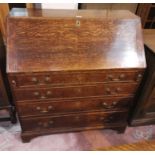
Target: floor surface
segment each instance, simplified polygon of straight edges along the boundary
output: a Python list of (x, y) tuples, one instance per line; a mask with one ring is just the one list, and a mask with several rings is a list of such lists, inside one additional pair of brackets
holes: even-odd
[(20, 125), (17, 123), (16, 125), (12, 125), (12, 124), (8, 122), (7, 122), (0, 123), (0, 150), (9, 150), (7, 151), (16, 150), (37, 150), (35, 151), (43, 150), (58, 151), (56, 150), (62, 151), (91, 150), (95, 150), (102, 147), (102, 148), (107, 147), (138, 142), (140, 142), (144, 140), (148, 140), (155, 139), (155, 125), (136, 127), (128, 127), (125, 132), (124, 134), (117, 134), (117, 132), (112, 130), (92, 130), (81, 132), (68, 133), (60, 134), (56, 134), (44, 136), (42, 136), (32, 139), (30, 143), (22, 143), (21, 139), (20, 138)]

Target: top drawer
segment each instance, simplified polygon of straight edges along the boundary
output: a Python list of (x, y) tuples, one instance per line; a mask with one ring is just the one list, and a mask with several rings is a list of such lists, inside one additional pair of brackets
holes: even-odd
[(112, 71), (108, 70), (110, 71), (90, 72), (79, 72), (75, 73), (71, 72), (61, 72), (40, 74), (35, 73), (31, 74), (18, 74), (15, 76), (10, 76), (10, 81), (13, 87), (26, 87), (35, 86), (54, 85), (64, 85), (83, 84), (101, 83), (112, 82), (137, 82), (141, 80), (142, 76), (142, 71), (125, 72), (117, 71), (117, 72)]

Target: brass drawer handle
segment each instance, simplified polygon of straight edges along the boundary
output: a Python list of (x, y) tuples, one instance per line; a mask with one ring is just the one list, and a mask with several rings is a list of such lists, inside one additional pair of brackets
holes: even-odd
[[(47, 91), (46, 94), (48, 96), (42, 95), (40, 97), (41, 99), (45, 99), (49, 96), (53, 94), (52, 93), (51, 91)], [(36, 91), (37, 92), (32, 93), (35, 95), (33, 96), (37, 96), (36, 97), (40, 95), (40, 93)]]
[(109, 109), (113, 107), (114, 106), (109, 105), (105, 102), (102, 103), (103, 108)]
[(106, 88), (106, 92), (109, 94), (111, 94), (111, 92), (110, 88)]
[(49, 111), (53, 109), (53, 106), (48, 106), (46, 111), (46, 109), (43, 109), (42, 111), (41, 107), (37, 106), (36, 109), (42, 113), (46, 113), (51, 112)]
[(102, 102), (102, 106), (107, 109), (113, 108), (113, 107), (118, 103), (114, 101), (111, 105), (109, 105), (105, 102)]
[(43, 113), (47, 113), (50, 112), (51, 108), (52, 109), (54, 108), (52, 106), (48, 106), (47, 110), (45, 109), (39, 112)]
[(120, 80), (121, 80), (125, 78), (125, 74), (122, 74), (119, 76)]
[(37, 81), (39, 80), (35, 77), (32, 77), (31, 81), (35, 83), (39, 82)]
[(120, 92), (121, 90), (121, 88), (119, 86), (117, 89), (116, 87), (116, 92)]
[(46, 78), (45, 76), (45, 82), (47, 82), (47, 83), (51, 81), (51, 79), (48, 75)]
[(115, 100), (112, 104), (112, 105), (116, 105), (117, 103)]
[(42, 99), (46, 99), (47, 97), (43, 95), (39, 97)]
[(41, 108), (40, 107), (36, 107), (37, 110), (41, 110)]
[(39, 98), (44, 99), (48, 98), (51, 94), (52, 96), (52, 92), (51, 91), (47, 91), (46, 94), (47, 95), (43, 95)]
[(33, 93), (35, 96), (39, 96), (39, 92), (35, 92)]
[(118, 78), (114, 78), (113, 75), (108, 75), (108, 79), (110, 79), (112, 81), (119, 81), (119, 79)]
[(45, 128), (48, 127), (49, 127), (55, 122), (51, 121), (47, 121), (49, 122), (39, 122), (38, 125)]
[(116, 88), (116, 89), (113, 93), (110, 88), (106, 88), (106, 92), (109, 94), (113, 94), (118, 93), (121, 91), (121, 88), (120, 87)]
[[(36, 77), (32, 77), (31, 80), (32, 82), (37, 83), (39, 82), (37, 78)], [(45, 76), (45, 82), (50, 82), (51, 78), (47, 76), (46, 78)]]
[(136, 81), (140, 81), (142, 78), (142, 74), (139, 73), (137, 76), (137, 77)]
[(121, 79), (115, 78), (113, 78), (112, 81), (119, 81)]
[(54, 109), (53, 108), (53, 106), (48, 106), (48, 110)]
[(107, 103), (106, 102), (102, 102), (103, 107), (104, 106), (107, 106)]
[(48, 113), (49, 111), (45, 109), (46, 110), (42, 110), (41, 113)]
[(13, 80), (11, 81), (14, 86), (16, 86), (16, 82), (17, 81)]
[(50, 96), (48, 95), (52, 95), (52, 92), (51, 91), (47, 91), (46, 94), (46, 95)]
[(120, 78), (114, 78), (113, 75), (108, 75), (108, 79), (110, 79), (112, 81), (119, 81), (124, 79), (125, 78), (125, 74), (122, 74), (118, 77)]

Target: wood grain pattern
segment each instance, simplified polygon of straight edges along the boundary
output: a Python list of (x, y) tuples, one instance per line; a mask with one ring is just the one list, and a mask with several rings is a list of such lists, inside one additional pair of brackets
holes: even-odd
[(123, 71), (117, 70), (98, 71), (94, 71), (72, 72), (58, 72), (40, 73), (27, 74), (18, 74), (18, 76), (10, 75), (10, 82), (14, 88), (18, 88), (35, 87), (42, 87), (48, 84), (48, 86), (67, 86), (71, 85), (88, 84), (102, 83), (113, 82), (134, 82), (138, 83), (141, 79), (143, 75), (143, 71), (142, 69), (140, 70), (133, 71), (121, 70)]
[[(64, 11), (66, 10), (58, 11), (41, 11), (23, 10), (23, 9), (19, 11), (13, 10), (8, 18), (8, 27), (7, 31), (9, 36), (7, 49), (8, 59), (7, 72), (34, 72), (57, 71), (80, 70), (99, 70), (104, 69), (137, 68), (141, 68), (145, 67), (145, 58), (143, 44), (141, 36), (141, 28), (140, 19), (127, 11), (84, 11), (86, 10), (78, 11)], [(75, 25), (78, 20), (80, 22), (80, 26)], [(16, 62), (13, 61), (16, 56)], [(33, 60), (33, 65), (30, 64)], [(122, 20), (127, 19), (129, 20)]]
[(85, 113), (65, 115), (48, 117), (37, 117), (29, 119), (24, 118), (20, 120), (23, 128), (23, 131), (34, 131), (52, 128), (64, 128), (85, 127), (102, 126), (110, 123), (113, 122), (113, 124), (117, 124), (125, 121), (126, 111), (122, 112), (116, 112), (111, 113), (99, 112)]
[(116, 146), (111, 147), (99, 148), (94, 151), (154, 151), (155, 149), (155, 141), (153, 140), (145, 140), (145, 141), (133, 143), (132, 144), (128, 144)]
[(107, 128), (114, 129), (120, 132), (124, 132), (127, 124), (127, 118), (129, 109), (133, 103), (134, 98), (137, 90), (143, 77), (146, 65), (142, 39), (140, 18), (127, 11), (105, 11), (89, 10), (85, 11), (69, 10), (47, 10), (13, 9), (8, 18), (8, 28), (7, 65), (8, 76), (14, 98), (18, 112), (22, 130), (21, 136), (24, 142), (28, 142), (32, 138), (41, 135), (63, 132), (87, 130), (88, 129), (100, 129)]
[(136, 84), (131, 84), (129, 85), (128, 83), (124, 84), (119, 83), (115, 83), (113, 84), (100, 84), (92, 85), (74, 86), (61, 87), (43, 88), (22, 89), (18, 89), (14, 90), (15, 96), (15, 100), (18, 101), (43, 100), (47, 100), (51, 99), (55, 100), (60, 99), (74, 98), (93, 97), (99, 97), (110, 96), (114, 95), (121, 96), (126, 95), (126, 96), (135, 94), (135, 92), (137, 89), (138, 85)]
[(39, 101), (33, 102), (35, 101), (25, 102), (17, 102), (19, 115), (22, 117), (40, 116), (51, 115), (56, 115), (68, 113), (75, 113), (95, 111), (108, 111), (121, 110), (125, 110), (129, 108), (132, 104), (133, 97), (132, 96), (127, 98), (128, 97), (124, 97), (120, 96), (122, 97), (113, 97), (95, 98), (90, 98), (92, 97), (87, 98), (72, 100), (54, 101)]
[(22, 142), (26, 143), (30, 142), (31, 139), (37, 137), (37, 136), (41, 136), (51, 134), (62, 133), (73, 132), (77, 132), (85, 130), (95, 130), (99, 129), (97, 130), (109, 129), (116, 130), (118, 134), (119, 133), (124, 133), (127, 124), (122, 123), (120, 124), (109, 124), (96, 126), (82, 127), (66, 128), (54, 128), (51, 130), (52, 129), (40, 130), (36, 131), (38, 132), (34, 131), (29, 131), (23, 132), (22, 130), (21, 139), (22, 137)]

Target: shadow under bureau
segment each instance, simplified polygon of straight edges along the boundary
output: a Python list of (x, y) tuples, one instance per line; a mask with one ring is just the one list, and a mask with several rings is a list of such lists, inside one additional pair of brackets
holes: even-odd
[(124, 131), (127, 124), (128, 111), (132, 104), (138, 87), (141, 81), (146, 66), (144, 50), (141, 34), (141, 26), (140, 19), (133, 14), (127, 11), (109, 11), (105, 10), (101, 11), (79, 10), (37, 10), (13, 9), (10, 13), (7, 20), (7, 72), (22, 129), (21, 137), (24, 142), (28, 142), (32, 138), (41, 135), (53, 133), (78, 131), (90, 129), (104, 129), (102, 128), (114, 129), (120, 132)]

